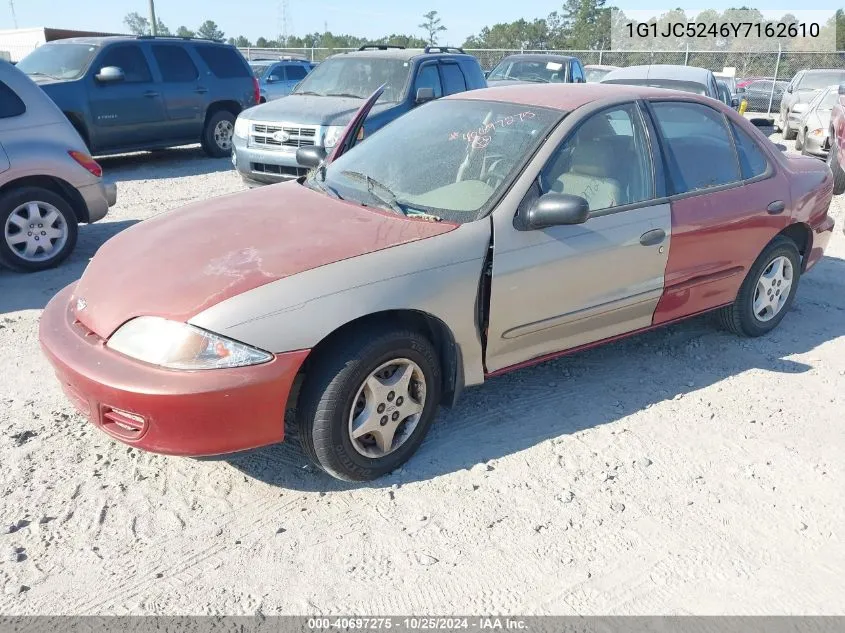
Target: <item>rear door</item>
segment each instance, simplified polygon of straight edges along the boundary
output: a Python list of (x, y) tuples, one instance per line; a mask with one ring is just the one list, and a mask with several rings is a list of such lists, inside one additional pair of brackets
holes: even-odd
[[(14, 90), (5, 83), (0, 80), (0, 142), (5, 137), (11, 137), (13, 132), (19, 127), (18, 118), (26, 112), (26, 107), (24, 103)], [(10, 163), (7, 155), (1, 143), (0, 144), (0, 174), (10, 168)]]
[(163, 97), (168, 121), (167, 134), (168, 138), (198, 138), (202, 130), (207, 90), (199, 86), (199, 71), (185, 47), (177, 44), (155, 43), (150, 46), (160, 77)]
[(655, 308), (661, 296), (671, 229), (670, 205), (663, 195), (660, 163), (654, 160), (647, 124), (637, 103), (614, 105), (585, 116), (567, 136), (545, 164), (539, 178), (520, 205), (528, 205), (539, 196), (551, 192), (574, 194), (587, 199), (591, 212), (585, 224), (526, 231), (515, 228), (513, 216), (503, 208), (494, 212), (493, 262), (486, 360), (486, 371), (493, 373), (542, 357), (650, 326)]
[(733, 302), (749, 268), (772, 237), (790, 223), (791, 199), (785, 176), (753, 137), (757, 132), (751, 133), (716, 109), (702, 103), (677, 101), (651, 101), (649, 108), (659, 135), (666, 166), (672, 217), (672, 243), (665, 275), (666, 289), (655, 314), (655, 324), (663, 323)]
[[(149, 61), (141, 47), (134, 43), (122, 43), (109, 46), (99, 54), (89, 72), (88, 82), (93, 125), (92, 134), (96, 139), (95, 145), (100, 149), (113, 149), (156, 142), (166, 137), (167, 122), (161, 84), (154, 81)], [(124, 73), (123, 81), (102, 84), (95, 77), (101, 69), (109, 66), (119, 67)]]

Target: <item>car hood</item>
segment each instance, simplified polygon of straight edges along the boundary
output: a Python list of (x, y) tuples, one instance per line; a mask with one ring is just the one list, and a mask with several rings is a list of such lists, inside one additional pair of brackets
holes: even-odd
[(186, 321), (211, 306), (253, 288), (327, 264), (445, 233), (457, 227), (453, 224), (428, 222), (337, 200), (292, 181), (197, 203), (141, 222), (110, 239), (96, 253), (76, 287), (72, 301), (78, 308), (76, 318), (101, 338), (108, 338), (120, 325), (137, 316), (146, 315)]
[[(280, 122), (303, 124), (308, 125), (346, 125), (366, 100), (356, 98), (289, 95), (285, 97), (256, 106), (243, 113), (243, 117), (253, 121)], [(370, 115), (387, 110), (398, 105), (394, 103), (381, 103), (374, 106)]]
[(807, 103), (811, 101), (818, 94), (819, 90), (815, 89), (798, 89), (793, 93), (796, 97), (796, 103)]

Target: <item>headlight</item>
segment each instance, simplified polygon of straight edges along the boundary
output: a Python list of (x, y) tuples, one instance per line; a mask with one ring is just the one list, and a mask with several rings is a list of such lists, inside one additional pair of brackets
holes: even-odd
[(250, 121), (240, 116), (236, 118), (234, 129), (234, 135), (240, 138), (247, 138), (249, 133), (249, 129)]
[(815, 136), (823, 136), (825, 132), (823, 129), (819, 128), (820, 129), (815, 129), (810, 132), (810, 135)]
[(269, 353), (184, 323), (149, 316), (136, 318), (119, 327), (106, 344), (111, 349), (141, 361), (172, 369), (189, 370), (198, 370), (239, 367), (263, 363), (273, 359)]
[(332, 148), (336, 145), (346, 126), (328, 126), (324, 135), (323, 146), (326, 148)]

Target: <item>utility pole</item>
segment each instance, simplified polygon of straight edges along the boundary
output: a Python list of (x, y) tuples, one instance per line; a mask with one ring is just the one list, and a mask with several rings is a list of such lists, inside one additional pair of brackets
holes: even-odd
[(156, 36), (157, 34), (157, 23), (155, 13), (154, 0), (149, 0), (149, 8), (151, 31), (151, 35)]
[(14, 0), (9, 0), (9, 3), (13, 22), (14, 28), (17, 29), (18, 27), (14, 5)]

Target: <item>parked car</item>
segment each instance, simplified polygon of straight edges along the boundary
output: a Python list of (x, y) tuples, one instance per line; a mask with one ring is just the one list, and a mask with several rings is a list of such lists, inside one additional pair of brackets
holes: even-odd
[(755, 81), (763, 80), (767, 80), (771, 81), (775, 78), (768, 76), (748, 76), (750, 77), (745, 77), (737, 81), (737, 87), (740, 88), (746, 87), (750, 84)]
[(805, 155), (812, 155), (823, 158), (827, 156), (830, 146), (829, 132), (831, 125), (831, 111), (838, 101), (838, 86), (834, 85), (819, 91), (815, 98), (808, 104), (795, 104), (792, 109), (790, 125), (796, 128), (797, 132), (795, 143), (795, 149), (801, 151)]
[(259, 83), (260, 91), (259, 104), (270, 100), (277, 99), (290, 94), (294, 87), (315, 67), (308, 60), (293, 59), (273, 60), (256, 60), (248, 62)]
[(584, 68), (585, 78), (587, 83), (597, 83), (610, 72), (619, 68), (618, 66), (610, 65), (585, 65)]
[(324, 61), (307, 76), (288, 97), (262, 104), (243, 113), (236, 120), (232, 164), (248, 184), (272, 183), (304, 175), (308, 169), (296, 162), (297, 148), (315, 145), (328, 149), (333, 148), (347, 123), (370, 93), (384, 83), (386, 88), (361, 132), (362, 136), (369, 137), (384, 125), (425, 102), (446, 95), (486, 86), (478, 60), (460, 49), (448, 47), (428, 47), (424, 49), (407, 49), (398, 46), (366, 45), (357, 51), (335, 55)]
[(838, 99), (831, 112), (831, 119), (830, 128), (828, 133), (830, 149), (827, 156), (827, 161), (834, 178), (834, 193), (838, 195), (845, 192), (845, 155), (845, 82), (838, 86)]
[(542, 54), (516, 54), (504, 57), (486, 76), (489, 87), (519, 83), (582, 83), (586, 81), (584, 70), (579, 59), (571, 56), (540, 53)]
[(740, 99), (736, 96), (732, 94), (729, 86), (724, 80), (717, 80), (717, 88), (719, 95), (719, 100), (735, 110), (738, 110), (740, 105)]
[(770, 101), (771, 103), (771, 112), (779, 111), (782, 98), (788, 82), (782, 81), (775, 81), (768, 79), (754, 80), (740, 89), (745, 91), (741, 93), (748, 103), (748, 110), (755, 112), (769, 112)]
[(36, 81), (64, 112), (94, 154), (157, 149), (199, 142), (210, 156), (229, 156), (235, 118), (241, 110), (257, 103), (259, 96), (258, 82), (241, 54), (234, 46), (207, 40), (144, 36), (133, 36), (72, 38), (51, 42), (37, 48), (18, 63), (18, 67)]
[(780, 118), (779, 127), (785, 139), (790, 140), (795, 138), (797, 130), (790, 122), (790, 113), (794, 105), (800, 103), (808, 103), (815, 95), (816, 91), (823, 89), (830, 85), (839, 84), (845, 82), (845, 70), (837, 69), (800, 70), (788, 84), (780, 105)]
[(0, 225), (3, 229), (3, 238), (0, 242), (0, 264), (17, 271), (26, 272), (40, 271), (57, 265), (65, 259), (75, 247), (79, 223), (90, 223), (102, 219), (116, 200), (116, 186), (103, 181), (101, 168), (88, 153), (81, 138), (55, 104), (23, 73), (8, 62), (0, 61)]
[(792, 305), (800, 278), (818, 263), (832, 233), (830, 170), (821, 162), (784, 154), (749, 121), (715, 99), (641, 87), (593, 84), (507, 86), (454, 94), (413, 110), (362, 143), (355, 141), (379, 90), (357, 112), (326, 159), (315, 146), (298, 149), (301, 162), (314, 168), (308, 178), (197, 203), (123, 231), (100, 248), (81, 278), (51, 300), (40, 321), (40, 341), (70, 399), (98, 428), (136, 448), (179, 455), (219, 454), (282, 441), (286, 409), (296, 410), (298, 436), (309, 458), (340, 479), (369, 480), (394, 470), (416, 451), (442, 405), (452, 405), (464, 388), (503, 373), (713, 310), (726, 328), (743, 336), (760, 336), (777, 327)]
[(600, 83), (635, 85), (678, 90), (706, 96), (720, 100), (718, 88), (715, 77), (711, 71), (706, 69), (688, 66), (654, 64), (626, 67), (610, 72), (602, 79)]

